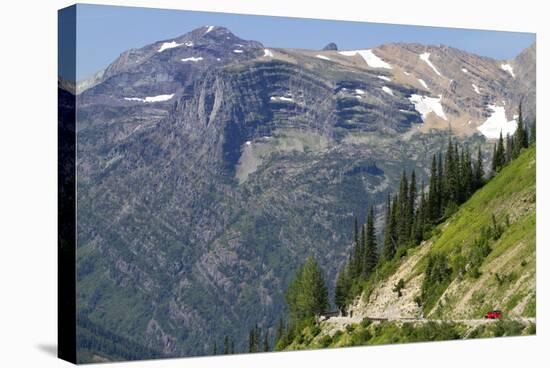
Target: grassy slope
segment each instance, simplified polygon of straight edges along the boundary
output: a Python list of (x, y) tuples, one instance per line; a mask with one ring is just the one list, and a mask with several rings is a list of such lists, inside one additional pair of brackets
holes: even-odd
[[(453, 269), (453, 274), (442, 295), (436, 295), (433, 302), (425, 308), (425, 315), (435, 319), (481, 318), (485, 311), (495, 308), (502, 309), (505, 317), (535, 317), (535, 187), (536, 183), (535, 168), (535, 147), (531, 147), (524, 152), (467, 201), (450, 219), (438, 227), (430, 241), (432, 245), (429, 253), (444, 253)], [(308, 327), (288, 346), (287, 350), (362, 345), (370, 345), (405, 342), (444, 340), (471, 337), (506, 336), (535, 333), (535, 326), (531, 324), (522, 324), (516, 321), (504, 321), (472, 329), (459, 323), (446, 322), (441, 324), (432, 323), (422, 324), (392, 322), (372, 323), (365, 320), (361, 323), (350, 325), (344, 330), (330, 335), (322, 328)], [(490, 242), (491, 251), (481, 263), (478, 278), (457, 271), (464, 268), (465, 260), (482, 228), (492, 225), (493, 214), (504, 231), (498, 240)], [(428, 254), (417, 263), (411, 274), (423, 273)], [(387, 266), (390, 273), (398, 268), (394, 261)], [(410, 254), (398, 263), (404, 263)], [(410, 249), (409, 253), (416, 253), (416, 249)]]
[[(453, 269), (453, 279), (443, 296), (438, 300), (432, 308), (424, 308), (425, 314), (441, 318), (479, 318), (487, 310), (494, 308), (501, 308), (505, 315), (535, 317), (535, 237), (536, 233), (535, 208), (535, 166), (535, 147), (531, 147), (523, 153), (466, 202), (441, 228), (440, 234), (433, 238), (431, 253), (440, 252), (447, 256)], [(476, 278), (466, 275), (462, 275), (457, 271), (463, 266), (482, 228), (491, 226), (493, 214), (504, 231), (499, 239), (490, 243), (492, 250), (479, 267), (480, 276)], [(423, 262), (419, 262), (417, 271), (422, 270)]]

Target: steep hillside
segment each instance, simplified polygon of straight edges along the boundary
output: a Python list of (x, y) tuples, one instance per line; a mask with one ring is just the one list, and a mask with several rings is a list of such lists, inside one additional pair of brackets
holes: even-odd
[[(328, 346), (338, 346), (491, 336), (526, 334), (534, 333), (534, 320), (536, 311), (535, 274), (535, 237), (536, 233), (535, 210), (536, 177), (535, 150), (534, 145), (526, 150), (479, 190), (450, 218), (436, 229), (434, 237), (411, 249), (400, 259), (390, 263), (366, 283), (364, 292), (348, 309), (348, 316), (330, 318), (320, 324), (320, 328), (307, 328), (287, 349), (295, 349)], [(437, 281), (428, 281), (428, 263), (437, 263), (437, 259), (444, 259), (448, 272)], [(503, 312), (503, 321), (493, 322), (483, 319), (484, 314), (497, 308)], [(491, 233), (487, 250), (482, 249), (480, 238), (485, 234)], [(400, 296), (394, 287), (402, 279), (404, 283)], [(383, 320), (379, 324), (371, 320)]]

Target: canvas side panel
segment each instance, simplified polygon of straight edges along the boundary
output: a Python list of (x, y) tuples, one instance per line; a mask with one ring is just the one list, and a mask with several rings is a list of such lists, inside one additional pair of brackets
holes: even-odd
[(76, 168), (75, 164), (76, 144), (76, 103), (75, 89), (76, 73), (76, 5), (58, 11), (58, 159), (58, 354), (59, 358), (76, 363), (76, 277), (75, 273), (76, 227)]

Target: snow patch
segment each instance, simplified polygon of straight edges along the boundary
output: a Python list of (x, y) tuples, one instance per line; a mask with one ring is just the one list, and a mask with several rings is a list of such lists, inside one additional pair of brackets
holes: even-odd
[(481, 93), (477, 85), (473, 84), (472, 85), (472, 86), (474, 90), (477, 94), (481, 94)]
[(234, 53), (243, 53), (243, 50), (237, 49), (233, 50)]
[(323, 55), (316, 55), (317, 58), (329, 61), (331, 60), (330, 58)]
[(365, 91), (361, 89), (355, 89), (356, 94), (363, 95), (365, 94)]
[(135, 101), (149, 103), (166, 101), (171, 99), (174, 95), (175, 94), (168, 94), (166, 95), (160, 95), (142, 98), (134, 97), (125, 97), (124, 99), (128, 101)]
[(190, 41), (191, 42), (186, 42), (183, 44), (187, 47), (193, 47), (194, 45), (194, 43)]
[(387, 82), (391, 81), (391, 78), (390, 78), (386, 76), (378, 75), (380, 76), (376, 76), (380, 79), (385, 81), (389, 81)]
[(382, 89), (384, 92), (392, 96), (394, 96), (394, 94), (392, 90), (388, 87), (387, 86), (383, 86)]
[(516, 120), (507, 121), (506, 114), (504, 106), (488, 105), (488, 107), (492, 112), (491, 116), (480, 126), (477, 128), (482, 134), (488, 138), (495, 139), (499, 138), (501, 132), (504, 138), (508, 134), (513, 135), (517, 128), (517, 124)]
[(339, 54), (346, 56), (354, 56), (358, 54), (362, 57), (369, 66), (375, 68), (381, 68), (392, 69), (392, 66), (384, 61), (380, 58), (374, 54), (372, 50), (368, 49), (369, 50), (358, 50), (344, 51), (340, 51)]
[(274, 101), (279, 101), (294, 102), (294, 101), (291, 97), (279, 96), (273, 96), (269, 98), (271, 99), (269, 100)]
[(187, 57), (189, 58), (184, 58), (180, 60), (183, 62), (197, 62), (203, 60), (203, 57)]
[(267, 57), (272, 57), (274, 56), (272, 52), (273, 51), (271, 51), (268, 49), (264, 49), (264, 55), (262, 56)]
[(434, 113), (442, 119), (447, 120), (447, 118), (443, 110), (441, 103), (441, 96), (437, 97), (432, 97), (424, 96), (413, 94), (409, 99), (414, 105), (416, 111), (418, 111), (421, 115), (424, 121), (430, 112)]
[(403, 72), (403, 73), (408, 76), (412, 74), (406, 71)]
[(429, 88), (426, 83), (423, 79), (418, 79), (419, 83), (426, 89), (430, 89)]
[(251, 145), (251, 141), (246, 141), (245, 144), (247, 145)]
[(419, 55), (420, 59), (427, 63), (434, 71), (437, 75), (442, 76), (440, 72), (437, 69), (432, 63), (429, 59), (430, 55), (430, 53), (426, 52), (424, 53)]
[(162, 52), (167, 49), (175, 48), (180, 46), (183, 44), (179, 44), (174, 41), (170, 41), (172, 42), (164, 42), (160, 47), (157, 52)]
[(461, 69), (463, 73), (467, 74), (469, 71), (465, 68), (463, 68)]
[(515, 73), (514, 75), (513, 67), (509, 64), (501, 64), (501, 69), (507, 72), (514, 78), (515, 78)]
[(215, 27), (216, 26), (208, 26), (208, 27), (205, 33), (206, 34), (212, 31)]

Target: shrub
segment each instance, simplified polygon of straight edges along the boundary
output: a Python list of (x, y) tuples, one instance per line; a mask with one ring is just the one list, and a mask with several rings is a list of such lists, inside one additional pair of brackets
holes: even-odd
[(322, 348), (326, 348), (326, 347), (330, 346), (333, 341), (332, 337), (329, 335), (324, 335), (319, 341), (319, 343)]

